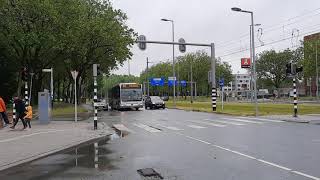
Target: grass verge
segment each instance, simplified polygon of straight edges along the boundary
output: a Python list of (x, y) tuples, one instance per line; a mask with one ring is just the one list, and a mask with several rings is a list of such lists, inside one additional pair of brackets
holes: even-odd
[[(254, 104), (248, 103), (230, 103), (226, 102), (228, 103), (224, 103), (224, 110), (221, 109), (221, 105), (219, 102), (217, 105), (217, 113), (221, 113), (233, 115), (247, 116), (251, 116), (255, 115), (255, 108)], [(278, 104), (268, 103), (259, 103), (258, 106), (259, 115), (291, 115), (293, 112), (293, 104), (282, 104), (276, 103)], [(198, 111), (203, 112), (212, 112), (211, 102), (195, 102), (192, 104), (186, 101), (176, 101), (176, 108), (186, 110)], [(298, 114), (320, 114), (320, 104), (299, 104), (298, 107)], [(169, 108), (173, 108), (173, 101), (168, 101), (165, 105)]]
[[(52, 115), (55, 116), (61, 116), (70, 114), (74, 114), (74, 104), (60, 103), (55, 103), (53, 106)], [(88, 111), (84, 108), (80, 106), (78, 106), (77, 109), (78, 114), (79, 113), (83, 113)]]

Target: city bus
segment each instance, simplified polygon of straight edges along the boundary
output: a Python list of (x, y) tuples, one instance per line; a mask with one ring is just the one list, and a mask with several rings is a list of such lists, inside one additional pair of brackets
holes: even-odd
[(142, 90), (142, 85), (137, 83), (120, 83), (112, 88), (109, 93), (109, 104), (112, 110), (113, 109), (119, 110), (124, 109), (133, 109), (138, 110), (143, 107)]

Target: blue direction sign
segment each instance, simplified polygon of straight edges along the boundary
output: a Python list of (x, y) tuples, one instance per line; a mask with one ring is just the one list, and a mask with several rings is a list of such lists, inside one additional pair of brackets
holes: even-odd
[(164, 81), (165, 83), (164, 78), (150, 78), (150, 82), (151, 86), (164, 86)]
[(173, 86), (174, 82), (175, 82), (176, 87), (177, 85), (177, 81), (175, 80), (168, 80), (168, 86), (171, 87)]
[(187, 82), (185, 80), (181, 80), (180, 83), (180, 84), (182, 87), (186, 87), (187, 86)]
[(222, 87), (224, 86), (224, 79), (223, 78), (219, 80), (219, 84), (221, 88)]

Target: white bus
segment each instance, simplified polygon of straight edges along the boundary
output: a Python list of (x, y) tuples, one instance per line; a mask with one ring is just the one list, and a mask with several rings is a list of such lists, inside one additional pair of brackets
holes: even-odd
[(132, 109), (138, 110), (143, 107), (142, 92), (142, 85), (137, 83), (120, 83), (112, 88), (110, 91), (109, 96), (109, 104), (112, 110), (113, 109), (118, 109), (116, 110), (134, 108)]

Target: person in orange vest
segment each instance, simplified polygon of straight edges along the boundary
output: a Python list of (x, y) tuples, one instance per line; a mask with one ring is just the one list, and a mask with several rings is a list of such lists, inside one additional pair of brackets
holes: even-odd
[(32, 107), (30, 104), (28, 107), (27, 105), (26, 111), (26, 115), (24, 117), (25, 120), (27, 125), (28, 125), (30, 129), (31, 127), (31, 123), (30, 122), (32, 118)]
[(10, 125), (9, 119), (8, 121), (8, 117), (6, 113), (6, 106), (4, 101), (0, 95), (0, 113), (3, 119), (4, 123), (4, 127), (8, 125), (9, 123)]

